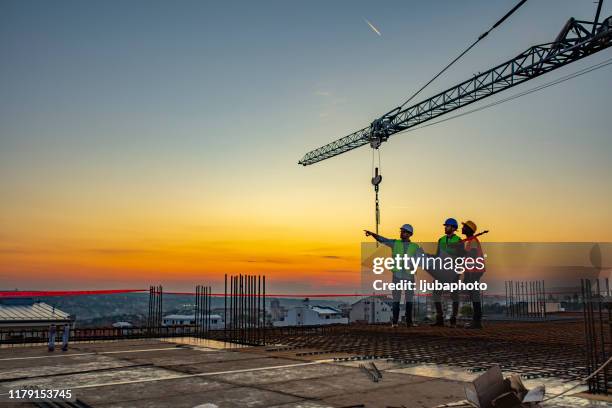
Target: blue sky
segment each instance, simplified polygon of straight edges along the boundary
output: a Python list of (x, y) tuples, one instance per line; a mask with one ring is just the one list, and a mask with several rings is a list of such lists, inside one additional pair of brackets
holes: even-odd
[[(35, 253), (50, 248), (59, 252), (85, 241), (90, 245), (130, 246), (196, 235), (250, 234), (274, 241), (291, 236), (308, 247), (343, 245), (357, 252), (362, 228), (372, 227), (371, 152), (367, 147), (304, 169), (296, 163), (307, 151), (359, 129), (406, 98), (506, 12), (516, 1), (310, 1), (306, 2), (108, 1), (2, 1), (0, 5), (0, 147), (0, 187), (3, 195), (0, 240)], [(609, 124), (610, 68), (605, 68), (555, 87), (460, 119), (392, 138), (383, 148), (383, 232), (395, 235), (397, 226), (412, 221), (424, 241), (437, 238), (440, 220), (449, 216), (472, 218), (490, 227), (494, 240), (610, 240), (612, 223), (608, 215), (612, 195)], [(510, 58), (535, 43), (552, 41), (570, 16), (591, 20), (596, 6), (591, 0), (531, 0), (421, 95), (425, 97)], [(508, 95), (610, 58), (610, 49), (500, 95)], [(383, 34), (378, 37), (363, 20), (369, 19)], [(610, 3), (603, 4), (602, 17), (612, 14)], [(52, 261), (40, 260), (33, 269)]]

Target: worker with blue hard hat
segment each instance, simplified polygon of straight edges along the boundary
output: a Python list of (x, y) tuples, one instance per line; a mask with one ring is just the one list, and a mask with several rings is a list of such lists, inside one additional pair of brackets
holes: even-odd
[[(457, 245), (461, 242), (461, 238), (455, 234), (459, 225), (455, 218), (447, 218), (443, 224), (445, 234), (437, 241), (437, 248), (435, 256), (445, 258), (458, 256), (459, 249)], [(432, 297), (435, 305), (436, 313), (436, 319), (432, 326), (444, 326), (444, 312), (442, 304), (442, 291), (432, 291)], [(457, 292), (451, 292), (452, 304), (452, 312), (450, 320), (450, 326), (455, 328), (459, 305), (459, 298)], [(454, 273), (450, 279), (454, 281), (458, 278)]]
[[(412, 257), (422, 256), (423, 251), (416, 243), (412, 243), (410, 239), (414, 232), (413, 226), (409, 224), (405, 224), (400, 227), (400, 239), (389, 239), (368, 230), (364, 230), (366, 236), (371, 236), (377, 241), (391, 248), (392, 252), (393, 258), (405, 256)], [(416, 272), (409, 269), (400, 268), (396, 264), (393, 269), (393, 283), (404, 281), (414, 282), (414, 273)], [(405, 320), (406, 326), (410, 327), (414, 326), (412, 316), (414, 294), (413, 290), (405, 289), (405, 300), (406, 304), (405, 313)], [(402, 290), (392, 290), (393, 301), (392, 306), (392, 327), (397, 327), (399, 319), (400, 302), (402, 295)]]

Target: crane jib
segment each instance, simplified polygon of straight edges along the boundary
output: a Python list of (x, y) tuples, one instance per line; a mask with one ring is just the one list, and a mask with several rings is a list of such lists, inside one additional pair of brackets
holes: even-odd
[(612, 17), (608, 17), (603, 23), (582, 21), (570, 19), (554, 42), (533, 46), (514, 58), (484, 72), (479, 73), (472, 78), (450, 88), (416, 104), (399, 111), (395, 109), (373, 122), (371, 126), (366, 127), (308, 153), (298, 162), (304, 166), (316, 163), (362, 146), (368, 144), (376, 148), (394, 134), (410, 128), (515, 86), (610, 47), (612, 43)]

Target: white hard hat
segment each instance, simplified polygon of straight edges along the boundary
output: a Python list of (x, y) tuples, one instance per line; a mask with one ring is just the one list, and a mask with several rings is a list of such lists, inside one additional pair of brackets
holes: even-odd
[(404, 224), (401, 228), (403, 230), (405, 230), (411, 233), (413, 233), (413, 229), (412, 225), (408, 224)]

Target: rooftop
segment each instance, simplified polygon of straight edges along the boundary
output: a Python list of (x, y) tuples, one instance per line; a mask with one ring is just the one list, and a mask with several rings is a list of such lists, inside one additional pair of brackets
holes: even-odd
[(326, 306), (325, 306), (314, 305), (309, 308), (319, 314), (338, 314), (342, 312), (338, 309), (332, 307)]
[[(573, 378), (546, 377), (561, 360), (550, 356), (562, 353), (568, 357), (567, 366), (576, 364), (570, 356), (581, 343), (577, 321), (556, 323), (491, 323), (490, 330), (479, 332), (457, 329), (424, 327), (392, 330), (385, 326), (364, 326), (330, 328), (320, 331), (270, 329), (268, 346), (249, 347), (188, 337), (165, 340), (126, 340), (71, 344), (68, 352), (49, 353), (44, 346), (0, 348), (0, 402), (10, 389), (31, 386), (71, 389), (83, 406), (104, 407), (194, 407), (208, 403), (213, 407), (319, 408), (334, 407), (417, 407), (430, 408), (465, 400), (464, 385), (479, 375), (479, 370), (491, 355), (500, 362), (515, 352), (531, 373), (536, 365), (552, 363), (544, 377), (524, 380), (528, 388), (545, 383), (547, 397), (580, 384)], [(545, 403), (543, 407), (609, 407), (610, 402), (595, 401), (576, 394), (586, 387), (580, 386), (567, 395)], [(359, 367), (373, 362), (382, 373), (382, 379), (375, 382)], [(407, 344), (412, 344), (417, 354), (401, 356)], [(522, 350), (508, 350), (508, 341), (522, 346)], [(438, 354), (446, 361), (427, 360)], [(505, 374), (513, 372), (513, 368), (504, 368)], [(570, 335), (559, 338), (560, 331)], [(446, 350), (455, 350), (452, 357)]]
[[(83, 406), (104, 407), (193, 407), (207, 403), (220, 407), (237, 407), (314, 408), (355, 406), (372, 407), (402, 406), (413, 407), (434, 407), (464, 399), (464, 383), (473, 379), (477, 374), (451, 367), (424, 365), (408, 365), (382, 360), (374, 360), (384, 377), (375, 383), (359, 367), (360, 361), (333, 361), (332, 355), (322, 355), (315, 357), (299, 356), (299, 352), (267, 347), (225, 348), (222, 343), (207, 341), (168, 342), (164, 341), (125, 340), (113, 342), (73, 344), (68, 352), (50, 354), (42, 347), (0, 349), (0, 401), (9, 390), (30, 385), (60, 389), (71, 389)], [(602, 407), (606, 404), (575, 397), (564, 397), (563, 402), (568, 405), (547, 405), (548, 407), (559, 406)], [(570, 384), (546, 380), (547, 392), (551, 393), (568, 388)], [(544, 380), (532, 380), (528, 385), (539, 384)]]
[(70, 315), (45, 303), (39, 302), (8, 302), (5, 300), (0, 305), (0, 323), (11, 322), (50, 322), (48, 323), (70, 320)]

